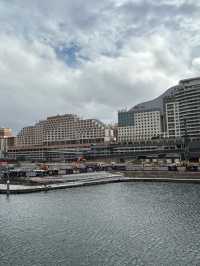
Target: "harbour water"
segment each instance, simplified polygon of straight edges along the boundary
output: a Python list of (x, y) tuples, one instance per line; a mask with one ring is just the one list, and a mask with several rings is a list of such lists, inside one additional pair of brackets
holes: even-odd
[(156, 183), (118, 183), (88, 187), (84, 187), (30, 194), (12, 195), (8, 198), (4, 195), (0, 195), (0, 266), (14, 266), (57, 265), (68, 265), (76, 266), (83, 265), (94, 266), (103, 265), (107, 266), (140, 265), (172, 265), (177, 266), (200, 265), (200, 185), (196, 184)]

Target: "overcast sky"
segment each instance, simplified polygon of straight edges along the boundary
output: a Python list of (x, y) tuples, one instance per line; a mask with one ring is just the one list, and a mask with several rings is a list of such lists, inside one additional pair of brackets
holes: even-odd
[(34, 124), (37, 120), (44, 119), (49, 115), (69, 113), (75, 113), (85, 117), (98, 118), (105, 122), (117, 122), (117, 110), (124, 108), (130, 108), (139, 102), (151, 99), (165, 91), (169, 87), (175, 85), (179, 80), (184, 78), (198, 76), (200, 68), (200, 1), (190, 0), (84, 0), (0, 0), (0, 126), (12, 127), (15, 133), (24, 126)]

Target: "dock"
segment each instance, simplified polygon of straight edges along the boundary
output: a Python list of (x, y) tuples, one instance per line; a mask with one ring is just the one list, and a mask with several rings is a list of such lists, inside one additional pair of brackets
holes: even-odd
[[(106, 184), (111, 183), (134, 182), (163, 182), (184, 183), (193, 183), (200, 184), (200, 178), (199, 174), (197, 175), (191, 175), (187, 177), (186, 176), (182, 177), (179, 175), (170, 177), (168, 176), (161, 176), (153, 177), (147, 174), (142, 176), (125, 176), (120, 173), (98, 172), (94, 173), (72, 174), (73, 175), (62, 176), (64, 181), (60, 183), (42, 184), (35, 185), (11, 184), (9, 186), (9, 194), (20, 194), (24, 193), (43, 192), (60, 189), (64, 189), (76, 187), (88, 186)], [(0, 184), (0, 194), (8, 194), (7, 184)]]
[[(10, 184), (9, 189), (9, 194), (16, 194), (29, 193), (45, 191), (60, 189), (63, 189), (77, 187), (88, 186), (104, 184), (111, 183), (120, 182), (120, 181), (123, 176), (120, 174), (115, 174), (104, 172), (98, 172), (94, 173), (80, 174), (67, 175), (67, 180), (61, 183), (52, 184), (30, 185), (14, 184)], [(0, 194), (7, 194), (7, 184), (0, 184)], [(65, 176), (62, 177), (65, 178)]]

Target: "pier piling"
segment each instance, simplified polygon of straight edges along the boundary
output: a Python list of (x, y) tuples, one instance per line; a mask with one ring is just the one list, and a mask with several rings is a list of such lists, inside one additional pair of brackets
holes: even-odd
[(6, 185), (7, 183), (6, 192), (8, 196), (10, 193), (10, 181), (8, 179), (7, 181)]

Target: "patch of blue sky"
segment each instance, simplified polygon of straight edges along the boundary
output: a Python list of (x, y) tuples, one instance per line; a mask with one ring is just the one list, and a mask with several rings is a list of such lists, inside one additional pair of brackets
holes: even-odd
[(55, 49), (57, 56), (69, 66), (72, 67), (76, 68), (80, 63), (79, 58), (79, 53), (81, 49), (81, 48), (74, 44), (69, 45), (71, 46), (61, 46)]

